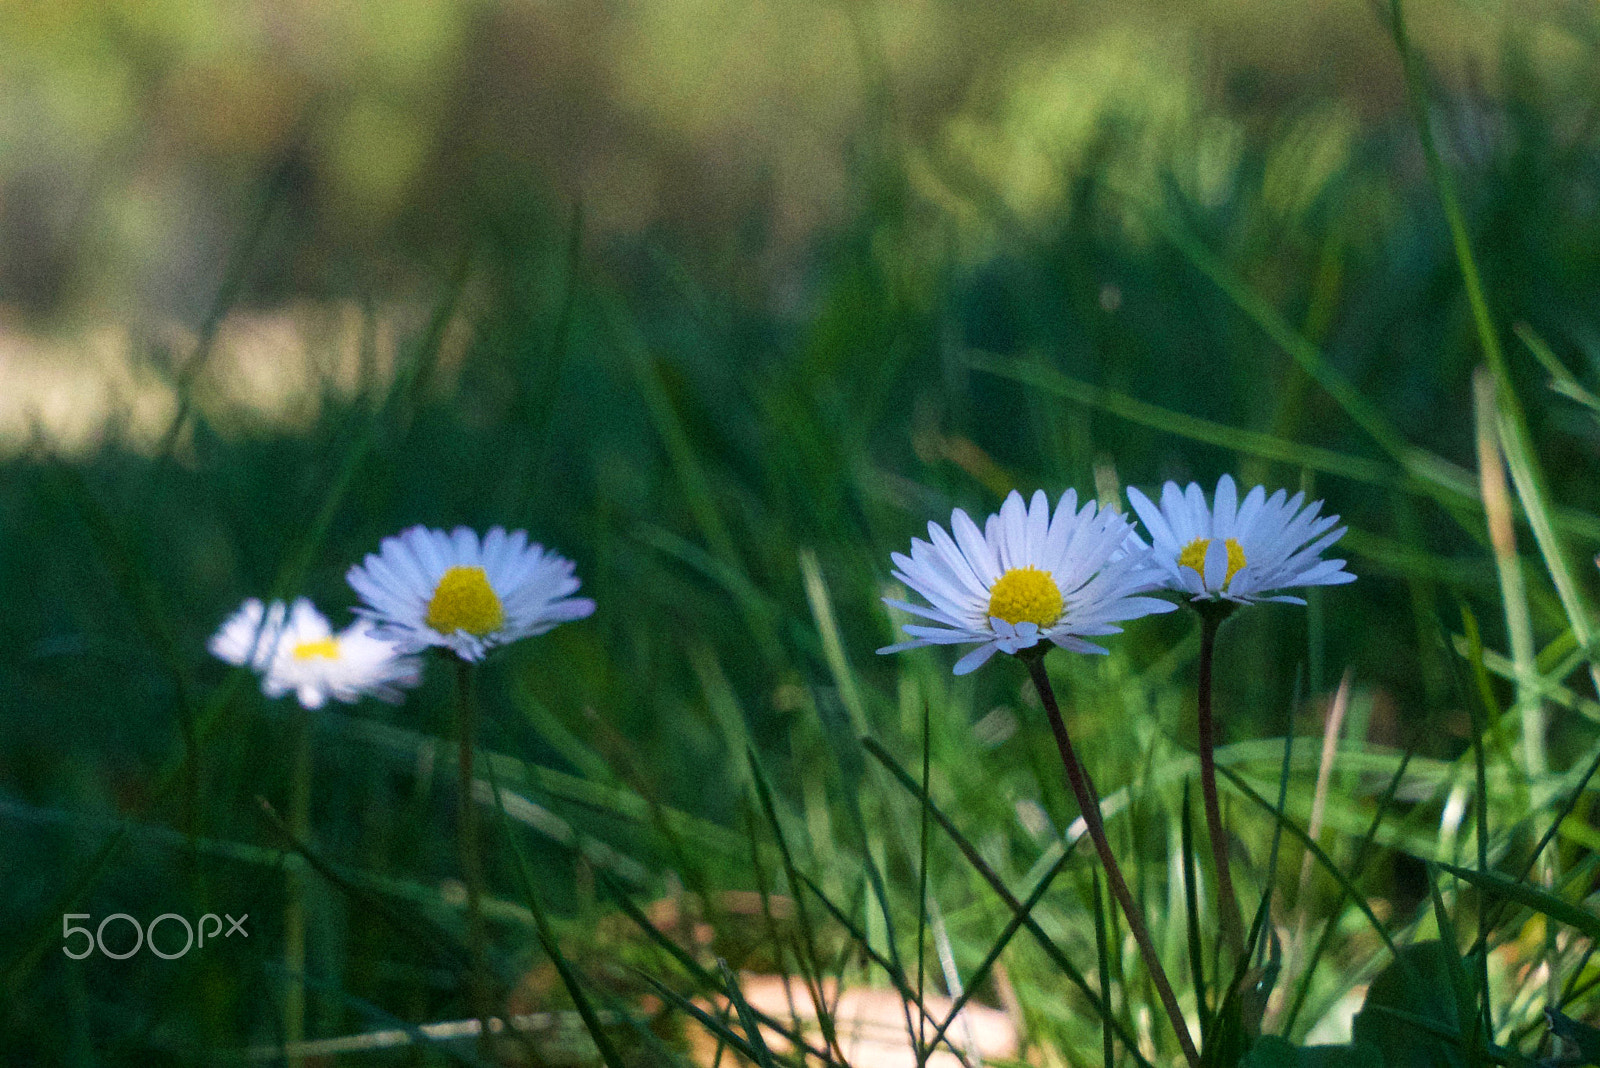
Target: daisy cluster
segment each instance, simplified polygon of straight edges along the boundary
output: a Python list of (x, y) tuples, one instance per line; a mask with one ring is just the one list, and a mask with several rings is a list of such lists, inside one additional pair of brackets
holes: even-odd
[(251, 668), (261, 676), (263, 692), (272, 698), (292, 693), (305, 708), (320, 708), (330, 697), (349, 704), (366, 695), (393, 702), (421, 681), (422, 660), (415, 654), (435, 648), (469, 662), (481, 660), (491, 649), (593, 614), (594, 601), (573, 595), (580, 586), (572, 561), (528, 540), (527, 532), (493, 528), (482, 537), (464, 526), (449, 532), (417, 526), (380, 542), (379, 551), (348, 570), (347, 581), (364, 602), (355, 609), (356, 621), (337, 634), (310, 601), (300, 597), (291, 606), (248, 599), (211, 639), (210, 652), (226, 662)]
[(1046, 642), (1074, 652), (1105, 653), (1105, 648), (1086, 639), (1119, 633), (1123, 622), (1176, 608), (1177, 603), (1151, 594), (1174, 593), (1228, 607), (1264, 601), (1305, 602), (1284, 590), (1354, 581), (1341, 559), (1323, 560), (1320, 554), (1346, 533), (1336, 517), (1321, 515), (1322, 502), (1254, 487), (1241, 502), (1233, 478), (1222, 476), (1210, 503), (1200, 485), (1165, 484), (1158, 505), (1134, 488), (1127, 493), (1149, 537), (1148, 542), (1120, 512), (1092, 501), (1080, 505), (1075, 490), (1066, 491), (1053, 510), (1042, 490), (1026, 504), (1015, 490), (981, 528), (961, 509), (953, 510), (949, 531), (930, 521), (929, 540), (912, 539), (910, 555), (893, 553), (894, 577), (923, 598), (925, 605), (887, 597), (886, 604), (926, 621), (902, 626), (909, 640), (878, 650), (885, 654), (928, 645), (975, 645), (953, 667), (957, 675), (973, 671), (998, 652), (1017, 654)]

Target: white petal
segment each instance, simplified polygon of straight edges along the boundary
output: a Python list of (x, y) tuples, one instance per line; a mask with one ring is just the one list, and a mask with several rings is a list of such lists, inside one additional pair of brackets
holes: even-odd
[(969, 674), (988, 661), (997, 650), (997, 645), (991, 642), (980, 646), (976, 649), (960, 658), (953, 668), (953, 674), (959, 676)]
[(951, 525), (955, 540), (980, 581), (986, 590), (997, 580), (1001, 573), (997, 560), (983, 534), (964, 511), (957, 509), (952, 512)]

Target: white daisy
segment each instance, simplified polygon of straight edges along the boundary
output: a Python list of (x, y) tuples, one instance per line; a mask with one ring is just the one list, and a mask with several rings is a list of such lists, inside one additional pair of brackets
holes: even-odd
[(1015, 653), (1047, 640), (1062, 648), (1079, 652), (1104, 653), (1104, 649), (1083, 639), (1121, 632), (1115, 623), (1174, 608), (1168, 601), (1136, 595), (1158, 586), (1160, 575), (1150, 570), (1143, 545), (1128, 553), (1131, 525), (1121, 514), (1089, 502), (1079, 511), (1076, 492), (1069, 489), (1061, 498), (1052, 517), (1046, 494), (1036, 491), (1028, 507), (1014, 490), (981, 531), (962, 509), (951, 512), (952, 536), (934, 522), (929, 524), (930, 543), (913, 538), (910, 556), (894, 553), (895, 577), (927, 600), (931, 608), (885, 598), (889, 605), (940, 625), (904, 625), (912, 640), (878, 650), (886, 654), (924, 645), (980, 643), (954, 665), (957, 676), (977, 669), (997, 651)]
[(1225, 474), (1218, 482), (1212, 506), (1208, 506), (1202, 488), (1193, 482), (1184, 490), (1171, 480), (1164, 485), (1159, 508), (1138, 490), (1130, 487), (1127, 495), (1153, 540), (1153, 560), (1162, 571), (1164, 588), (1190, 594), (1193, 600), (1222, 600), (1246, 604), (1265, 600), (1304, 604), (1300, 597), (1271, 592), (1288, 588), (1349, 583), (1357, 577), (1343, 570), (1345, 560), (1320, 560), (1320, 553), (1339, 539), (1348, 528), (1337, 526), (1338, 516), (1320, 516), (1321, 500), (1306, 506), (1303, 492), (1290, 498), (1282, 488), (1268, 497), (1264, 488), (1257, 485), (1240, 503), (1233, 478)]
[(363, 564), (350, 569), (346, 579), (367, 604), (356, 611), (373, 622), (377, 635), (395, 642), (402, 652), (417, 652), (432, 646), (445, 647), (466, 661), (480, 660), (489, 648), (547, 632), (558, 624), (591, 616), (595, 608), (593, 600), (569, 596), (580, 587), (571, 561), (536, 544), (528, 545), (526, 532), (491, 528), (480, 543), (477, 533), (462, 526), (449, 533), (418, 525), (382, 541), (379, 553), (367, 555)]
[(266, 606), (252, 597), (211, 638), (208, 648), (215, 656), (231, 664), (250, 667), (262, 676), (262, 691), (274, 699), (292, 691), (303, 708), (320, 708), (330, 696), (344, 703), (353, 703), (365, 694), (392, 702), (400, 701), (402, 688), (417, 686), (422, 674), (418, 658), (398, 655), (394, 645), (374, 636), (369, 622), (360, 619), (336, 635), (323, 615), (306, 598), (299, 598), (288, 609), (281, 600)]

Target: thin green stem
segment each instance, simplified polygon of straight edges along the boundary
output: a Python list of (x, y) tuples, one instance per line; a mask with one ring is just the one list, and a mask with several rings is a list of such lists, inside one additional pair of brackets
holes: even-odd
[(457, 727), (459, 754), (458, 830), (458, 856), (466, 891), (468, 944), (470, 960), (467, 982), (469, 1005), (479, 1022), (479, 1051), (485, 1050), (489, 1039), (490, 1008), (486, 940), (481, 907), (483, 881), (477, 812), (474, 799), (476, 712), (473, 684), (474, 664), (459, 658), (456, 663), (458, 707)]
[(1230, 960), (1242, 960), (1244, 952), (1244, 924), (1231, 874), (1226, 835), (1222, 821), (1215, 760), (1216, 730), (1213, 712), (1213, 664), (1216, 636), (1225, 616), (1218, 612), (1203, 611), (1199, 665), (1198, 696), (1198, 743), (1201, 787), (1208, 835), (1212, 848), (1222, 929)]
[[(297, 1050), (305, 1039), (306, 909), (307, 882), (304, 862), (298, 854), (285, 856), (284, 961), (289, 980), (284, 1006), (284, 1042), (286, 1049)], [(300, 708), (293, 718), (291, 726), (293, 751), (289, 800), (288, 826), (296, 841), (309, 841), (310, 818), (311, 750), (309, 713)], [(288, 1068), (301, 1068), (305, 1060), (299, 1052), (285, 1054)]]
[(1108, 884), (1117, 900), (1143, 957), (1150, 980), (1156, 989), (1187, 1062), (1191, 1068), (1199, 1068), (1200, 1058), (1169, 980), (1160, 961), (1156, 947), (1109, 844), (1101, 817), (1098, 797), (1087, 771), (1078, 760), (1044, 667), (1042, 654), (1025, 657), (1028, 671), (1043, 703), (1063, 763), (1067, 781), (1077, 801), (1088, 832), (1106, 873)]

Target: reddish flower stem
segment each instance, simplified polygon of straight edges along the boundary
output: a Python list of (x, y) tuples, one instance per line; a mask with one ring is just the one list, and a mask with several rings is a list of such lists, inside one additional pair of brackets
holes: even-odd
[(1078, 760), (1047, 676), (1041, 655), (1036, 654), (1025, 658), (1029, 673), (1044, 705), (1063, 763), (1068, 783), (1077, 801), (1089, 835), (1096, 849), (1113, 895), (1117, 899), (1190, 1068), (1198, 1068), (1200, 1059), (1172, 987), (1162, 966), (1152, 938), (1110, 847), (1101, 817), (1098, 797), (1087, 771)]

